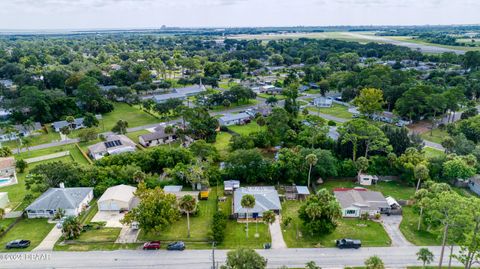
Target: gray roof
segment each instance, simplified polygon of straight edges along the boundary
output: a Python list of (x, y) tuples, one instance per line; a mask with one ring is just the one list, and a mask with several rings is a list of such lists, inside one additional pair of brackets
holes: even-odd
[[(281, 210), (281, 205), (280, 200), (277, 192), (274, 187), (268, 186), (270, 187), (241, 187), (237, 189), (234, 193), (234, 213), (247, 213), (247, 210), (250, 213), (262, 213), (268, 210)], [(255, 205), (253, 209), (245, 209), (241, 205), (241, 201), (242, 197), (247, 194), (255, 196)]]
[(307, 186), (296, 186), (297, 193), (303, 195), (309, 195), (310, 193), (310, 192)]
[(200, 93), (206, 91), (206, 90), (205, 86), (200, 84), (201, 85), (195, 85), (182, 88), (172, 88), (171, 93), (155, 95), (153, 98), (157, 103), (164, 102), (168, 100), (169, 99), (184, 99), (188, 97), (188, 96), (192, 96)]
[(336, 198), (340, 204), (342, 208), (356, 207), (366, 209), (376, 210), (380, 208), (390, 208), (385, 198), (382, 193), (368, 190), (363, 188), (355, 188), (353, 189), (344, 189), (334, 190), (334, 194)]
[(220, 121), (225, 122), (236, 120), (240, 120), (247, 119), (251, 117), (249, 114), (242, 112), (243, 113), (231, 114), (227, 114), (219, 118)]
[(166, 185), (168, 186), (164, 186), (163, 190), (166, 192), (178, 192), (182, 191), (183, 187), (184, 186), (178, 185)]
[(170, 136), (175, 134), (175, 130), (173, 134), (166, 134), (165, 131), (165, 127), (161, 126), (157, 126), (155, 129), (155, 132), (142, 135), (138, 136), (140, 137), (145, 141), (151, 141), (166, 138)]
[(239, 188), (240, 186), (240, 181), (238, 180), (226, 180), (228, 181), (224, 181), (224, 189), (230, 189)]
[[(13, 125), (14, 129), (16, 129), (17, 132), (20, 133), (26, 134), (27, 132), (27, 128), (26, 126), (19, 124), (17, 125)], [(33, 126), (28, 128), (31, 128), (28, 130), (29, 132), (33, 131), (37, 131), (43, 128), (39, 122), (34, 122)], [(4, 134), (4, 130), (0, 128), (0, 134)]]
[(59, 208), (66, 209), (76, 209), (80, 204), (94, 189), (90, 187), (80, 187), (76, 188), (50, 188), (45, 192), (31, 204), (25, 210), (55, 210)]
[[(61, 128), (69, 125), (69, 123), (67, 121), (63, 120), (64, 121), (59, 121), (52, 123), (52, 125), (54, 128), (55, 129), (61, 129)], [(75, 118), (73, 124), (78, 125), (83, 125), (84, 118), (82, 117), (80, 118)], [(100, 115), (96, 115), (94, 116), (98, 119), (102, 119), (102, 116)]]
[[(123, 148), (136, 148), (136, 144), (131, 139), (124, 135), (117, 135), (111, 134), (113, 135), (108, 135), (105, 140), (96, 144), (89, 146), (88, 149), (91, 154), (95, 154), (110, 151), (110, 152)], [(113, 144), (109, 143), (111, 142), (116, 142)]]

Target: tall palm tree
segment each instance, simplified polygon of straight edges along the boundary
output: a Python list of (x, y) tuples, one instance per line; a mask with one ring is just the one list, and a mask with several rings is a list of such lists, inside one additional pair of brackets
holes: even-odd
[(252, 209), (255, 205), (255, 198), (253, 195), (247, 194), (243, 196), (241, 200), (241, 206), (246, 209), (246, 236), (248, 239), (248, 209)]
[(182, 197), (179, 202), (179, 209), (187, 214), (187, 231), (188, 231), (187, 236), (189, 239), (190, 235), (190, 226), (189, 217), (190, 213), (194, 212), (195, 211), (197, 206), (197, 202), (195, 198), (190, 195), (186, 195)]
[(307, 186), (310, 187), (311, 177), (311, 175), (312, 167), (317, 164), (318, 160), (317, 156), (314, 154), (308, 154), (306, 157), (306, 161), (309, 166), (308, 181)]

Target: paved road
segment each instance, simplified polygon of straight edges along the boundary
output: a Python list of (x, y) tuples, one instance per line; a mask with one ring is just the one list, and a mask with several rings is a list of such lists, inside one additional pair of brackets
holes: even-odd
[(467, 52), (462, 50), (456, 49), (451, 49), (432, 45), (428, 45), (420, 44), (409, 42), (397, 40), (382, 36), (378, 36), (368, 35), (357, 33), (348, 32), (344, 34), (354, 37), (370, 40), (373, 42), (387, 43), (395, 45), (407, 47), (413, 50), (419, 50), (425, 53), (437, 53), (452, 52), (458, 54), (464, 54)]
[[(1, 268), (8, 269), (54, 268), (59, 269), (74, 268), (83, 269), (128, 268), (141, 269), (145, 268), (194, 269), (206, 269), (211, 268), (212, 262), (211, 250), (187, 250), (182, 252), (154, 251), (124, 251), (62, 252), (45, 252), (45, 257), (37, 256), (33, 257), (25, 256), (32, 253), (0, 253)], [(309, 261), (314, 261), (323, 268), (342, 268), (346, 266), (363, 266), (364, 260), (373, 255), (378, 255), (384, 262), (387, 268), (403, 268), (407, 266), (420, 266), (421, 264), (415, 257), (420, 247), (394, 247), (364, 248), (357, 250), (340, 250), (331, 248), (319, 249), (282, 249), (258, 250), (259, 254), (268, 259), (268, 268), (278, 268), (284, 265), (289, 267), (302, 268)], [(214, 260), (220, 264), (225, 261), (226, 250), (216, 250)], [(438, 260), (440, 247), (428, 247), (435, 255), (434, 265)], [(458, 261), (453, 261), (453, 265), (459, 265)], [(41, 255), (41, 251), (33, 254)]]

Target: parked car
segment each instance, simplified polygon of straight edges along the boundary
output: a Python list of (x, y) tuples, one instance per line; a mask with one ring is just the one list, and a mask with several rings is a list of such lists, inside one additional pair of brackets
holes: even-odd
[(343, 238), (345, 239), (336, 240), (336, 246), (341, 249), (349, 248), (353, 248), (357, 249), (361, 247), (361, 241), (359, 240), (349, 239)]
[(185, 243), (182, 241), (179, 241), (175, 242), (168, 244), (167, 249), (168, 250), (179, 250), (181, 251), (185, 249)]
[(145, 250), (156, 250), (160, 249), (161, 243), (160, 245), (160, 241), (152, 241), (144, 243), (143, 248)]
[(24, 240), (19, 239), (11, 241), (6, 244), (6, 249), (19, 248), (26, 248), (30, 246), (30, 240)]

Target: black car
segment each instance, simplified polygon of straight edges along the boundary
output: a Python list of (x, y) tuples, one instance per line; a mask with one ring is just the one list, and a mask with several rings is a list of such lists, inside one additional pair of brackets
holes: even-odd
[(15, 240), (8, 242), (6, 245), (6, 249), (19, 248), (25, 248), (29, 247), (31, 242), (28, 240)]
[(176, 241), (178, 242), (174, 242), (167, 245), (167, 250), (179, 250), (181, 251), (185, 249), (185, 243), (182, 241)]
[(336, 246), (341, 249), (352, 248), (357, 249), (361, 247), (361, 242), (360, 240), (348, 239), (339, 239), (341, 240), (336, 240)]

